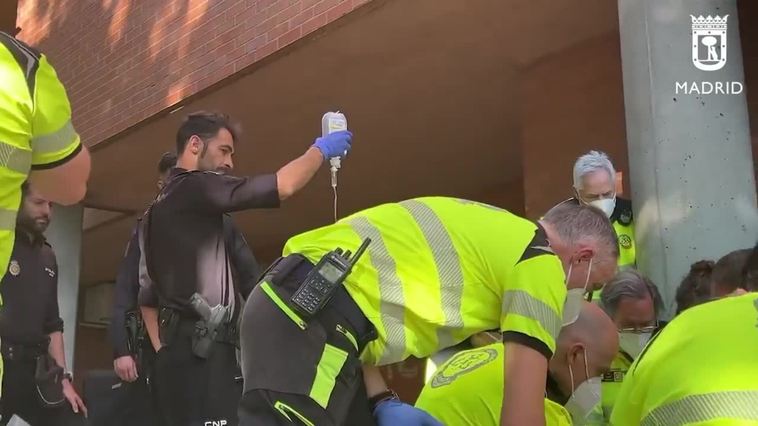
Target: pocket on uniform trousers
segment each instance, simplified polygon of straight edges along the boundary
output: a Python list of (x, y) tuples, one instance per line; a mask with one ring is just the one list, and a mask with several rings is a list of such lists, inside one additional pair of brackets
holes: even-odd
[(309, 395), (326, 342), (326, 331), (317, 321), (305, 322), (286, 302), (287, 298), (281, 290), (266, 282), (261, 282), (253, 291), (249, 297), (244, 309), (242, 323), (240, 328), (241, 364), (244, 380), (244, 390), (262, 389), (308, 396)]

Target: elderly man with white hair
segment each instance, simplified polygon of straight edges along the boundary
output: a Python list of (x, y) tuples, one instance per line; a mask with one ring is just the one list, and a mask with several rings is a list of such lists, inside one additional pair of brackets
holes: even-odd
[(570, 201), (595, 206), (604, 212), (610, 219), (616, 232), (619, 244), (619, 267), (623, 269), (634, 267), (636, 263), (634, 229), (632, 206), (631, 201), (617, 196), (616, 183), (616, 171), (611, 161), (605, 153), (593, 150), (579, 157), (575, 163), (573, 170), (573, 177), (574, 197)]

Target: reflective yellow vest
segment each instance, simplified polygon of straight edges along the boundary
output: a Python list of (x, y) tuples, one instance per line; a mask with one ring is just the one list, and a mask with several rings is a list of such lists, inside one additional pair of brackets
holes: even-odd
[(622, 269), (633, 267), (636, 265), (636, 247), (632, 205), (630, 200), (617, 197), (615, 210), (610, 218), (618, 239), (619, 251), (618, 266)]
[[(504, 347), (501, 342), (490, 345), (457, 353), (440, 367), (426, 384), (416, 402), (417, 407), (427, 412), (445, 425), (466, 426), (499, 426), (501, 414), (504, 384)], [(544, 399), (547, 426), (560, 426), (572, 424), (570, 415), (564, 407), (548, 399)]]
[(658, 333), (630, 368), (619, 391), (611, 417), (611, 425), (754, 425), (758, 423), (758, 293), (751, 293), (737, 297), (730, 297), (696, 306), (683, 312)]
[[(636, 267), (636, 247), (632, 205), (630, 200), (617, 197), (615, 209), (610, 218), (618, 240), (619, 255), (618, 260), (618, 265), (620, 270)], [(592, 291), (592, 301), (597, 303), (600, 299), (601, 290)]]
[(48, 168), (64, 162), (78, 153), (81, 148), (79, 137), (71, 124), (71, 110), (65, 91), (54, 70), (44, 55), (5, 33), (0, 32), (0, 263), (0, 281), (4, 275), (13, 249), (15, 222), (21, 199), (21, 185), (26, 180), (31, 168)]
[(346, 289), (377, 329), (378, 338), (369, 344), (362, 355), (364, 362), (378, 366), (401, 361), (410, 356), (423, 358), (455, 344), (480, 331), (496, 329), (531, 337), (548, 358), (554, 350), (566, 294), (565, 278), (561, 262), (549, 247), (544, 231), (534, 223), (495, 207), (460, 199), (441, 197), (426, 197), (382, 205), (359, 212), (330, 225), (294, 237), (285, 244), (284, 254), (299, 252), (315, 263), (326, 253), (337, 248), (354, 251), (367, 236), (372, 242), (345, 282)]
[(619, 351), (613, 361), (610, 370), (602, 376), (602, 416), (606, 422), (609, 420), (624, 378), (630, 367), (633, 361), (632, 357), (622, 351)]

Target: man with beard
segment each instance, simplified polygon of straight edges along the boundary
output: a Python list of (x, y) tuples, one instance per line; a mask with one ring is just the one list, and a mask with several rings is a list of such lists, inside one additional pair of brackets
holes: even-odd
[(50, 222), (51, 214), (51, 203), (26, 183), (22, 187), (22, 201), (18, 217), (14, 248), (7, 272), (0, 285), (0, 291), (5, 302), (0, 315), (0, 329), (2, 355), (5, 362), (5, 374), (2, 385), (2, 420), (4, 425), (14, 414), (33, 426), (63, 425), (77, 416), (73, 413), (86, 414), (86, 408), (72, 385), (70, 373), (64, 372), (66, 368), (63, 334), (63, 321), (60, 317), (57, 293), (57, 281), (58, 271), (55, 254), (43, 235)]
[(235, 281), (230, 259), (230, 250), (224, 242), (224, 214), (252, 208), (272, 208), (304, 187), (327, 159), (344, 155), (350, 148), (352, 133), (344, 131), (321, 137), (303, 155), (281, 168), (277, 173), (252, 177), (236, 177), (226, 174), (232, 167), (238, 131), (226, 115), (201, 112), (188, 116), (177, 132), (177, 167), (173, 169), (166, 185), (143, 217), (141, 229), (142, 264), (150, 280), (141, 279), (139, 302), (150, 339), (157, 353), (155, 364), (155, 382), (161, 407), (168, 425), (237, 425), (237, 406), (242, 392), (241, 379), (236, 359), (239, 338), (236, 323), (241, 306), (241, 283)]

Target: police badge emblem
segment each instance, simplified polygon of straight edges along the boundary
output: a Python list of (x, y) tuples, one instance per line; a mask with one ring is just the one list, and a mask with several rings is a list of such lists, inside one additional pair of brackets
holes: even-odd
[(632, 244), (632, 240), (629, 236), (625, 234), (622, 234), (618, 236), (618, 240), (621, 247), (625, 249), (627, 249), (631, 248)]
[(9, 265), (9, 273), (13, 276), (18, 276), (21, 272), (21, 268), (19, 263), (15, 260), (11, 260), (10, 264)]

